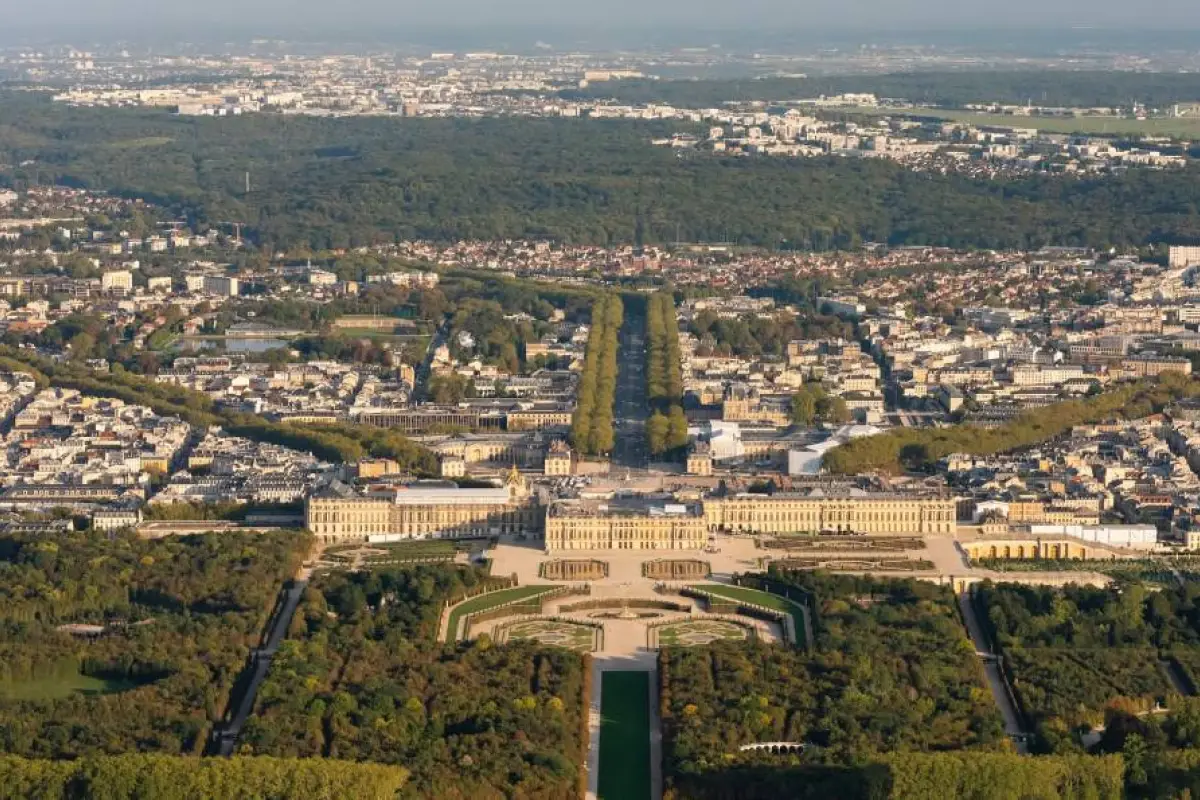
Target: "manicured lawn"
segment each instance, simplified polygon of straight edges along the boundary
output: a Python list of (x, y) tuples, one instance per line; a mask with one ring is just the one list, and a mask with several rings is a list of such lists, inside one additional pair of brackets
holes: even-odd
[(448, 622), (448, 640), (454, 640), (458, 627), (459, 621), (464, 615), (487, 610), (511, 601), (529, 599), (545, 593), (556, 587), (541, 585), (529, 585), (516, 587), (486, 594), (468, 600), (458, 606), (451, 611)]
[(598, 794), (600, 800), (647, 800), (651, 793), (651, 782), (649, 732), (650, 719), (649, 704), (649, 672), (639, 671), (602, 672)]
[(754, 589), (718, 584), (699, 584), (692, 587), (730, 600), (757, 605), (791, 615), (797, 639), (797, 646), (806, 646), (802, 607), (798, 603), (783, 597)]
[(30, 700), (34, 701), (60, 699), (75, 693), (88, 694), (110, 694), (129, 690), (138, 687), (137, 683), (132, 681), (110, 680), (84, 675), (75, 670), (56, 670), (33, 679), (0, 683), (0, 698), (8, 700)]
[(673, 645), (694, 646), (703, 645), (722, 640), (745, 640), (748, 636), (748, 630), (739, 626), (725, 621), (697, 619), (659, 627), (659, 644), (664, 645)]
[(546, 645), (562, 647), (580, 652), (588, 652), (595, 649), (597, 638), (597, 631), (589, 626), (546, 620), (535, 620), (512, 624), (508, 628), (508, 636), (509, 640), (530, 639)]

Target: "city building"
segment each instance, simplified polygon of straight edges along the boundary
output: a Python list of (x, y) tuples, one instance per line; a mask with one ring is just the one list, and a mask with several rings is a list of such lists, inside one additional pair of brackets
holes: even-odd
[(707, 442), (697, 441), (688, 452), (686, 466), (686, 474), (703, 477), (711, 476), (713, 471), (713, 458), (711, 446)]
[(133, 289), (133, 280), (132, 273), (126, 270), (104, 272), (101, 277), (101, 290), (108, 292), (117, 292), (130, 293)]
[(554, 440), (549, 447), (545, 457), (543, 471), (546, 476), (567, 476), (572, 474), (572, 452), (564, 440)]
[(203, 291), (206, 293), (221, 296), (230, 297), (237, 296), (240, 292), (240, 284), (237, 278), (222, 276), (205, 276), (203, 282)]
[(1200, 265), (1200, 246), (1170, 246), (1168, 253), (1168, 263), (1170, 268), (1183, 268), (1196, 265)]

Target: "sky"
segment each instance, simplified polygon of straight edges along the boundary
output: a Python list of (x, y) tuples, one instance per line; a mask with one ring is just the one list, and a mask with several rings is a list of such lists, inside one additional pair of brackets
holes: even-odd
[(1185, 0), (989, 0), (201, 0), (0, 0), (5, 25), (11, 34), (72, 35), (89, 30), (99, 38), (126, 34), (142, 36), (159, 30), (165, 35), (222, 32), (286, 36), (433, 30), (475, 32), (490, 26), (558, 31), (687, 30), (718, 34), (723, 30), (871, 31), (941, 29), (1032, 29), (1086, 27), (1116, 29), (1200, 30), (1200, 1)]

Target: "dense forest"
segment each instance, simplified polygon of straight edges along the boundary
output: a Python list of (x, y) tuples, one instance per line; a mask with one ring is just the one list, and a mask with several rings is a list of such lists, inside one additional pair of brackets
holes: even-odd
[(374, 764), (357, 764), (334, 760), (257, 758), (198, 759), (146, 754), (128, 754), (67, 761), (43, 761), (0, 756), (0, 800), (213, 800), (240, 800), (244, 798), (326, 800), (353, 798), (364, 800), (393, 800), (408, 776), (403, 768)]
[[(310, 542), (300, 533), (250, 534), (234, 532), (143, 541), (132, 534), (99, 535), (88, 533), (0, 537), (0, 752), (38, 758), (65, 758), (134, 751), (197, 754), (205, 747), (208, 730), (224, 715), (229, 692), (260, 635), (282, 583), (295, 572)], [(104, 630), (81, 638), (58, 629), (63, 624), (91, 624)]]
[(586, 455), (607, 455), (615, 444), (614, 423), (614, 408), (617, 372), (618, 335), (624, 319), (623, 301), (618, 295), (610, 294), (598, 298), (592, 307), (589, 333), (570, 432), (571, 442), (580, 453)]
[[(1200, 792), (1200, 700), (1174, 694), (1164, 670), (1173, 662), (1195, 687), (1200, 621), (1200, 583), (1192, 582), (1153, 593), (1134, 583), (1106, 589), (983, 584), (976, 599), (1023, 710), (1037, 723), (1033, 757), (1013, 754), (949, 589), (922, 582), (773, 569), (766, 575), (744, 575), (743, 580), (762, 589), (806, 595), (817, 635), (813, 651), (754, 644), (718, 643), (704, 647), (662, 649), (659, 656), (667, 799), (673, 800), (766, 800), (770, 798), (971, 798), (1176, 799)], [(766, 741), (804, 742), (809, 746), (801, 753), (739, 752), (740, 744)], [(1105, 727), (1090, 752), (1079, 745), (1076, 733), (1102, 722)], [(1146, 713), (1155, 699), (1170, 701), (1167, 711)]]
[(969, 104), (994, 102), (1003, 104), (1084, 107), (1127, 107), (1134, 101), (1154, 107), (1167, 107), (1175, 103), (1200, 102), (1200, 87), (1194, 74), (1105, 71), (998, 71), (921, 71), (876, 75), (813, 76), (805, 78), (786, 78), (694, 80), (625, 80), (595, 83), (584, 89), (563, 89), (561, 96), (592, 100), (612, 100), (633, 104), (666, 103), (679, 107), (698, 108), (719, 107), (730, 101), (782, 102), (848, 93), (871, 93), (882, 98), (906, 99), (915, 104), (957, 108)]
[(450, 798), (576, 798), (584, 745), (580, 738), (585, 686), (584, 658), (567, 650), (520, 643), (495, 647), (485, 635), (470, 644), (442, 645), (435, 641), (443, 603), (484, 579), (477, 571), (446, 565), (424, 566), (322, 576), (308, 591), (258, 698), (258, 707), (241, 737), (242, 753), (288, 756), (320, 756), (403, 765), (413, 774), (402, 796)]
[(799, 800), (999, 800), (1125, 800), (1129, 798), (1178, 799), (1181, 785), (1196, 786), (1197, 771), (1193, 760), (1173, 759), (1155, 770), (1145, 788), (1160, 792), (1128, 793), (1123, 781), (1125, 766), (1122, 756), (1044, 756), (1032, 758), (1011, 753), (974, 750), (927, 753), (908, 751), (872, 756), (870, 760), (839, 766), (788, 763), (776, 755), (770, 764), (735, 764), (667, 787), (663, 800)]
[(1080, 400), (1071, 400), (1024, 412), (1010, 422), (994, 428), (963, 424), (942, 428), (903, 428), (875, 436), (858, 439), (829, 451), (824, 458), (823, 466), (833, 473), (849, 475), (875, 471), (898, 473), (906, 469), (927, 470), (939, 459), (954, 453), (985, 455), (1009, 451), (1041, 443), (1068, 432), (1072, 426), (1112, 420), (1141, 418), (1160, 411), (1175, 401), (1200, 395), (1200, 381), (1169, 371), (1157, 378), (1123, 384), (1100, 395)]
[[(768, 783), (781, 766), (862, 764), (885, 752), (1007, 749), (1003, 726), (957, 614), (953, 595), (947, 588), (912, 580), (883, 580), (802, 572), (772, 571), (774, 579), (811, 597), (817, 639), (812, 651), (761, 644), (717, 644), (703, 648), (664, 648), (659, 658), (666, 775), (680, 797), (729, 796), (704, 794), (704, 786), (737, 766), (760, 772)], [(783, 756), (759, 752), (738, 753), (738, 745), (758, 741), (804, 742), (812, 746), (802, 754)], [(784, 785), (776, 783), (774, 793), (736, 795), (740, 797), (779, 797)]]
[[(198, 229), (232, 220), (245, 222), (249, 236), (266, 250), (302, 244), (319, 249), (412, 239), (463, 239), (546, 238), (565, 242), (598, 244), (685, 239), (813, 249), (852, 248), (864, 241), (990, 248), (1037, 247), (1045, 244), (1119, 246), (1161, 241), (1200, 240), (1200, 184), (1193, 171), (1132, 170), (1113, 177), (1030, 176), (995, 180), (915, 172), (881, 159), (753, 159), (677, 153), (650, 145), (650, 140), (671, 133), (677, 125), (619, 120), (310, 118), (263, 115), (209, 119), (138, 110), (68, 108), (32, 94), (0, 95), (0, 163), (14, 165), (0, 170), (0, 184), (52, 181), (137, 195), (185, 215)], [(245, 172), (251, 172), (252, 191), (245, 193)]]
[(670, 293), (660, 292), (646, 298), (645, 332), (647, 397), (652, 411), (646, 423), (647, 446), (651, 455), (658, 456), (673, 451), (678, 455), (688, 443), (687, 423), (682, 404), (683, 393), (682, 358), (674, 299)]
[[(1109, 752), (1125, 752), (1131, 734), (1156, 747), (1200, 748), (1200, 700), (1180, 698), (1168, 671), (1177, 669), (1186, 684), (1200, 687), (1200, 631), (1200, 583), (1192, 581), (1150, 592), (1137, 581), (1102, 589), (1086, 586), (1049, 587), (983, 583), (973, 596), (988, 632), (1004, 660), (1021, 711), (1035, 725), (1037, 747), (1046, 752), (1068, 752), (1079, 748), (1071, 732), (1104, 724), (1106, 729), (1098, 747)], [(1168, 714), (1145, 717), (1155, 706), (1166, 706)]]

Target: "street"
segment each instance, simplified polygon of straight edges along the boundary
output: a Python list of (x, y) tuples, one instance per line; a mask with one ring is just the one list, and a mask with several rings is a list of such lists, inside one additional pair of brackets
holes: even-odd
[(625, 320), (619, 336), (618, 371), (614, 413), (615, 443), (611, 461), (614, 468), (641, 470), (647, 467), (647, 452), (645, 430), (645, 422), (648, 416), (646, 402), (644, 328), (645, 316), (631, 311), (627, 305)]

